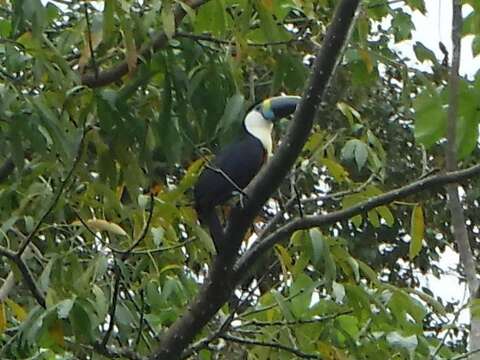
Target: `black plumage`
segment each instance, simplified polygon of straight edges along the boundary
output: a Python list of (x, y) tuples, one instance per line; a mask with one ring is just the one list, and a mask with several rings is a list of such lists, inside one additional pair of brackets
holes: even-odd
[(223, 240), (224, 236), (222, 225), (215, 211), (215, 207), (224, 203), (232, 196), (233, 192), (244, 189), (258, 172), (267, 158), (271, 154), (272, 148), (271, 132), (273, 128), (273, 123), (280, 118), (293, 114), (300, 100), (299, 96), (279, 96), (267, 99), (253, 106), (248, 112), (243, 121), (245, 136), (242, 140), (227, 147), (216, 156), (211, 165), (206, 167), (201, 174), (194, 190), (195, 206), (200, 222), (209, 227), (217, 252), (225, 245)]
[(194, 190), (195, 206), (201, 223), (208, 225), (218, 253), (221, 247), (223, 235), (222, 226), (215, 211), (216, 206), (222, 204), (230, 198), (235, 191), (245, 188), (258, 172), (266, 159), (266, 152), (260, 140), (250, 134), (247, 133), (244, 139), (228, 146), (217, 155), (210, 166), (204, 169), (198, 180)]

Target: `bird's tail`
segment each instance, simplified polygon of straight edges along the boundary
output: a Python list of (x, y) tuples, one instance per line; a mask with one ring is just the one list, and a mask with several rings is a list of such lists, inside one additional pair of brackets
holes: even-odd
[(207, 225), (208, 227), (213, 241), (218, 255), (223, 245), (224, 235), (223, 228), (214, 208), (211, 209), (207, 210), (201, 212), (201, 216), (199, 218), (201, 223)]

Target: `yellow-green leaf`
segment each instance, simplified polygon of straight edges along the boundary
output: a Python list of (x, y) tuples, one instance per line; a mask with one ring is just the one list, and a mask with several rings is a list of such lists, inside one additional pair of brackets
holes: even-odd
[(163, 28), (166, 35), (170, 40), (173, 36), (175, 32), (175, 23), (174, 14), (173, 14), (171, 1), (164, 1), (161, 13), (161, 16), (163, 24)]
[(2, 334), (5, 330), (7, 326), (7, 324), (5, 308), (4, 302), (0, 302), (0, 334)]
[(211, 254), (216, 254), (216, 250), (212, 239), (205, 230), (201, 227), (195, 224), (194, 229), (196, 234), (201, 242), (205, 247)]
[(380, 226), (380, 222), (379, 220), (378, 213), (374, 210), (372, 210), (367, 213), (367, 214), (369, 222), (376, 228), (377, 228)]
[[(100, 219), (90, 219), (85, 221), (86, 224), (91, 230), (96, 231), (106, 231), (116, 235), (127, 236), (127, 233), (118, 225), (112, 222)], [(78, 221), (76, 221), (71, 224), (78, 225), (81, 223)]]
[(123, 18), (121, 23), (121, 27), (123, 35), (123, 40), (125, 45), (126, 51), (126, 59), (128, 67), (129, 73), (133, 73), (136, 69), (137, 65), (137, 57), (138, 57), (136, 45), (132, 27), (131, 23), (127, 18)]
[(61, 321), (57, 320), (49, 327), (48, 332), (52, 341), (57, 345), (61, 347), (64, 347), (64, 334), (63, 325)]
[(10, 299), (6, 299), (6, 302), (9, 307), (12, 311), (14, 315), (18, 321), (23, 321), (28, 317), (27, 312), (23, 307), (12, 300)]
[(393, 216), (393, 215), (388, 207), (383, 205), (384, 206), (380, 206), (375, 209), (379, 214), (385, 221), (388, 226), (390, 227), (394, 224), (395, 220)]
[(276, 244), (274, 248), (277, 255), (280, 261), (280, 262), (284, 276), (288, 276), (288, 272), (292, 272), (292, 258), (285, 247), (279, 244)]
[(421, 206), (417, 204), (414, 208), (412, 212), (411, 223), (411, 240), (409, 250), (409, 258), (412, 259), (416, 257), (419, 253), (422, 247), (422, 242), (424, 235), (424, 227), (425, 229), (424, 221), (423, 210)]
[(324, 158), (320, 160), (320, 163), (325, 166), (329, 172), (335, 179), (336, 180), (340, 182), (343, 181), (348, 178), (348, 173), (344, 168), (343, 166), (331, 159), (325, 158)]

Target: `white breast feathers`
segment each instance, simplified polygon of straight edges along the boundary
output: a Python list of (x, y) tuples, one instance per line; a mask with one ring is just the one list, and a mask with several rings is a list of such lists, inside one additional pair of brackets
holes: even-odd
[(260, 140), (267, 153), (269, 157), (272, 155), (272, 141), (271, 134), (273, 127), (273, 123), (270, 121), (265, 119), (260, 112), (256, 110), (251, 110), (247, 115), (244, 121), (245, 128), (250, 134)]

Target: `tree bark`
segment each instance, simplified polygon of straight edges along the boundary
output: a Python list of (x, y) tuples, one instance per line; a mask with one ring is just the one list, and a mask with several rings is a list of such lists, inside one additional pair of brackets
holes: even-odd
[[(453, 52), (452, 65), (449, 78), (449, 102), (447, 126), (446, 167), (447, 171), (454, 171), (457, 169), (456, 136), (456, 124), (458, 115), (459, 93), (459, 75), (461, 44), (462, 17), (460, 0), (452, 0), (453, 11), (452, 20), (452, 36)], [(473, 308), (473, 303), (478, 295), (478, 283), (475, 262), (470, 245), (465, 221), (465, 217), (458, 192), (458, 184), (450, 184), (447, 186), (448, 200), (448, 206), (451, 216), (451, 224), (454, 239), (457, 245), (460, 257), (460, 261), (463, 266), (469, 290), (470, 296), (471, 309)], [(469, 344), (470, 350), (476, 350), (480, 348), (480, 318), (476, 317), (471, 310), (471, 324)]]
[(244, 208), (236, 208), (232, 211), (225, 234), (225, 239), (229, 244), (216, 258), (210, 273), (194, 302), (187, 309), (182, 318), (178, 319), (168, 330), (162, 338), (159, 349), (151, 355), (150, 359), (178, 359), (186, 347), (209, 321), (223, 304), (227, 301), (236, 285), (233, 278), (233, 264), (237, 257), (239, 247), (246, 232), (253, 222), (254, 218), (265, 202), (279, 185), (294, 163), (310, 133), (316, 113), (347, 39), (360, 0), (342, 0), (338, 5), (322, 46), (317, 55), (309, 82), (286, 136), (274, 157), (255, 178), (245, 191), (249, 195)]

